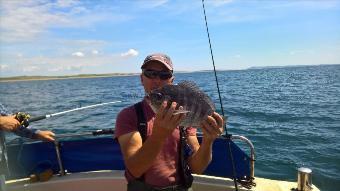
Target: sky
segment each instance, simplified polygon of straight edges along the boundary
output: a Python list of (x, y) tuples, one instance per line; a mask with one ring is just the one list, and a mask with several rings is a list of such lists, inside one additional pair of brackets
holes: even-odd
[[(74, 0), (0, 0), (0, 77), (43, 75), (43, 76), (110, 73), (131, 73), (140, 72), (140, 67), (144, 59), (148, 54), (158, 52), (166, 53), (171, 57), (176, 71), (193, 71), (213, 69), (201, 0), (174, 1), (170, 0), (99, 0), (95, 1), (89, 0), (80, 1)], [(299, 0), (206, 0), (205, 5), (216, 70), (235, 70), (246, 69), (250, 67), (300, 65), (340, 64), (340, 0), (307, 1)]]

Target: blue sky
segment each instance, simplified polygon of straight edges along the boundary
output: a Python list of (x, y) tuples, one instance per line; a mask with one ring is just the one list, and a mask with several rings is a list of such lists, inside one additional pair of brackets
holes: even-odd
[[(155, 1), (149, 0), (139, 1), (117, 0), (80, 1), (70, 0), (57, 1), (37, 0), (0, 0), (0, 61), (1, 77), (24, 75), (67, 75), (78, 74), (123, 72), (121, 73), (139, 72), (141, 63), (146, 55), (153, 52), (165, 52), (172, 58), (176, 71), (191, 71), (212, 69), (212, 65), (208, 41), (205, 26), (202, 5), (200, 0), (173, 1), (161, 0)], [(206, 9), (216, 68), (222, 70), (244, 69), (254, 66), (308, 65), (331, 64), (340, 64), (340, 1), (268, 0), (264, 1), (246, 0), (225, 0), (213, 1), (206, 0)]]

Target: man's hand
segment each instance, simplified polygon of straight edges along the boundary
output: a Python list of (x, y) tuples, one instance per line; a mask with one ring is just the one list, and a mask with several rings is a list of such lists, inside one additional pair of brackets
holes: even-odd
[(193, 173), (199, 174), (203, 173), (206, 168), (209, 164), (211, 162), (212, 158), (213, 143), (217, 137), (219, 137), (223, 132), (224, 119), (217, 113), (215, 112), (210, 116), (209, 116), (202, 122), (201, 123), (201, 129), (203, 133), (203, 138), (201, 144), (199, 144), (199, 143), (196, 136), (189, 136), (188, 138), (188, 142), (194, 150), (194, 152), (190, 158), (189, 159), (189, 164), (191, 168)]
[(46, 131), (38, 130), (36, 133), (35, 138), (36, 138), (43, 141), (54, 141), (55, 139), (55, 135), (54, 133), (50, 131)]
[[(176, 109), (177, 105), (177, 103), (176, 102), (172, 102), (169, 108), (167, 108), (167, 101), (164, 101), (161, 106), (158, 112), (156, 115), (154, 123), (153, 134), (155, 134), (165, 139), (166, 137), (172, 133), (174, 129), (178, 126), (185, 117), (185, 114), (179, 114), (175, 115), (173, 114)], [(178, 109), (182, 109), (181, 105)]]
[(15, 118), (15, 115), (11, 115), (13, 116), (0, 116), (0, 129), (6, 131), (12, 132), (16, 130), (20, 125), (19, 121)]
[(207, 141), (212, 142), (223, 133), (223, 128), (224, 122), (223, 118), (217, 113), (215, 112), (211, 115), (213, 116), (209, 116), (201, 123), (201, 127), (203, 134), (203, 139)]

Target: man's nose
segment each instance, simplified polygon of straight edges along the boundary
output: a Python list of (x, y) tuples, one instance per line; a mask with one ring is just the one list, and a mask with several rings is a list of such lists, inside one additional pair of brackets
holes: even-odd
[(153, 80), (153, 82), (157, 83), (161, 83), (162, 80), (161, 80), (159, 76), (157, 76), (151, 80)]

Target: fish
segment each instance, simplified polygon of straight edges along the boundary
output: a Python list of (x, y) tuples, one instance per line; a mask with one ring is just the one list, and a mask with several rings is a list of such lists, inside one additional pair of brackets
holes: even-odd
[[(207, 116), (212, 115), (216, 109), (214, 103), (208, 95), (203, 91), (192, 81), (183, 81), (176, 84), (169, 84), (157, 89), (152, 90), (147, 96), (149, 99), (151, 108), (156, 114), (164, 101), (168, 101), (169, 106), (172, 102), (176, 102), (178, 107), (174, 112), (173, 115), (184, 113), (186, 114), (185, 119), (181, 122), (179, 126), (188, 127), (199, 127), (201, 122), (207, 118)], [(179, 106), (183, 106), (180, 109)]]

